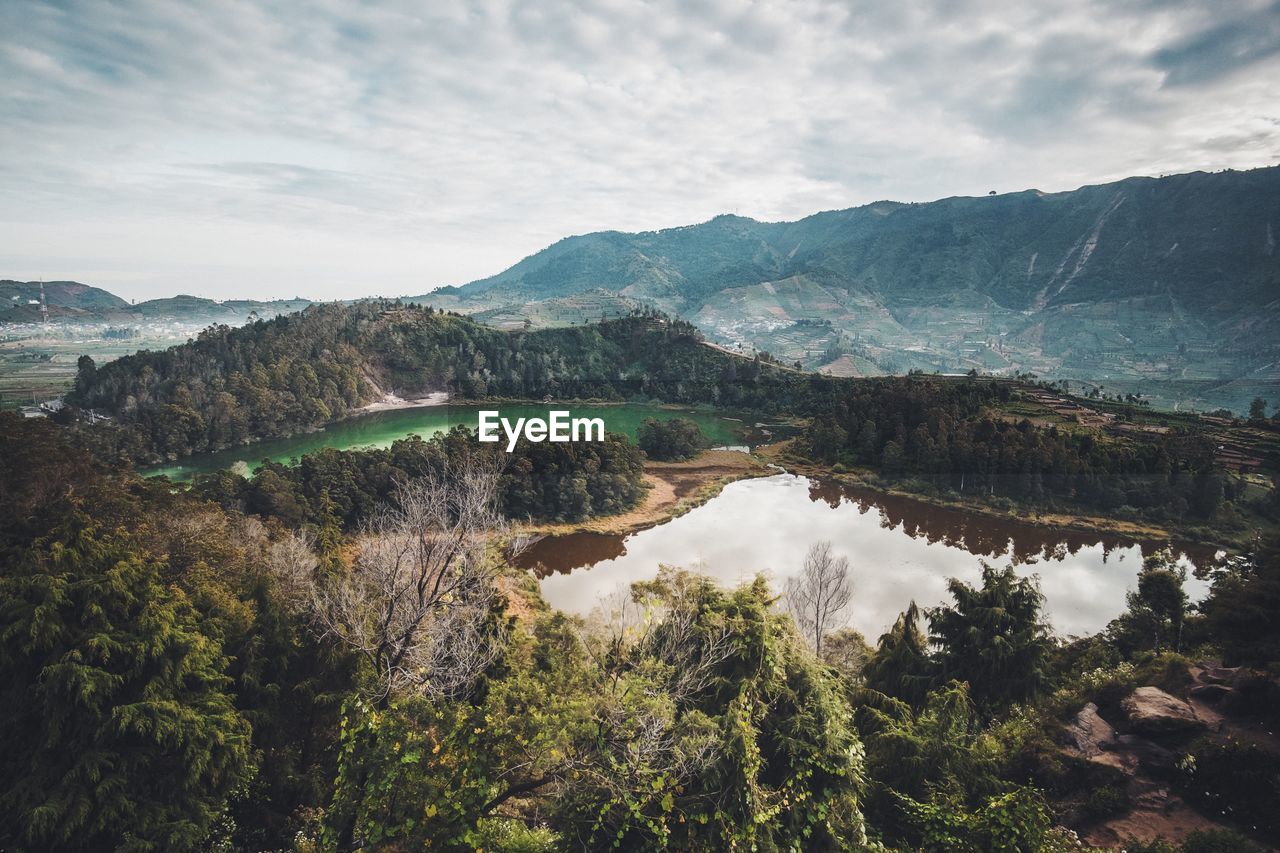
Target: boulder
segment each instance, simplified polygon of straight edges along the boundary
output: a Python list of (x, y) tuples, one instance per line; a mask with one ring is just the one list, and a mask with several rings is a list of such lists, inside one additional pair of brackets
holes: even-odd
[(1100, 716), (1096, 705), (1091, 702), (1084, 706), (1070, 725), (1069, 730), (1075, 744), (1084, 756), (1091, 758), (1112, 747), (1115, 741), (1115, 733), (1111, 725)]
[(1191, 734), (1205, 729), (1206, 725), (1196, 714), (1188, 703), (1152, 686), (1144, 686), (1136, 689), (1120, 703), (1132, 731), (1150, 736)]
[(1189, 692), (1190, 696), (1215, 705), (1237, 692), (1232, 688), (1220, 683), (1211, 683), (1193, 687)]
[(1151, 741), (1134, 735), (1119, 735), (1116, 741), (1116, 749), (1133, 757), (1141, 768), (1154, 777), (1166, 776), (1173, 772), (1177, 756), (1174, 752)]

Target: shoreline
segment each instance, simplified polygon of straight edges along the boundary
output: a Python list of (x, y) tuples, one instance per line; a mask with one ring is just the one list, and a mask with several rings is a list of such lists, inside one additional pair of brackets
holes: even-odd
[(430, 392), (427, 396), (408, 399), (402, 398), (397, 395), (390, 393), (385, 394), (382, 399), (367, 404), (352, 411), (351, 417), (378, 412), (417, 408), (435, 407), (448, 405), (451, 397), (447, 391)]
[(1058, 530), (1124, 539), (1137, 543), (1169, 544), (1178, 547), (1196, 546), (1228, 551), (1240, 549), (1240, 543), (1144, 523), (1079, 514), (1020, 512), (996, 508), (977, 502), (939, 498), (870, 482), (856, 472), (838, 473), (825, 466), (796, 459), (786, 454), (789, 439), (757, 448), (749, 453), (725, 450), (709, 450), (684, 463), (645, 462), (644, 477), (651, 489), (641, 504), (623, 513), (571, 523), (538, 523), (513, 526), (512, 536), (536, 538), (583, 533), (625, 536), (662, 525), (714, 499), (732, 482), (784, 473), (865, 489), (881, 495), (1042, 530)]
[(1040, 528), (1121, 537), (1140, 542), (1198, 546), (1230, 551), (1244, 547), (1244, 543), (1219, 537), (1208, 538), (1188, 531), (1182, 531), (1144, 522), (1095, 516), (1082, 513), (1040, 512), (1024, 507), (1025, 516), (1017, 510), (1004, 510), (978, 501), (949, 499), (906, 490), (870, 481), (856, 471), (836, 472), (827, 466), (793, 457), (787, 453), (790, 439), (757, 448), (763, 458), (783, 468), (786, 472), (860, 488), (888, 496), (915, 501), (925, 505), (975, 514), (996, 520)]
[(644, 479), (650, 489), (641, 503), (629, 510), (615, 515), (588, 519), (579, 522), (522, 524), (513, 526), (512, 537), (532, 537), (559, 536), (577, 533), (592, 533), (604, 535), (627, 535), (662, 525), (710, 501), (732, 482), (771, 475), (779, 473), (750, 452), (712, 448), (685, 462), (662, 462), (647, 460), (644, 464)]

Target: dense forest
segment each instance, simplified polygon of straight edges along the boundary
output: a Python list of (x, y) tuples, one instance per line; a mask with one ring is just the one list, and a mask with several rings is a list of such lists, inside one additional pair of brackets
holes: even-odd
[(640, 448), (649, 458), (661, 461), (680, 461), (694, 457), (701, 450), (708, 446), (708, 441), (696, 423), (684, 418), (673, 418), (665, 420), (646, 418), (641, 424), (637, 432), (637, 442)]
[(1214, 463), (1214, 444), (1202, 433), (1180, 430), (1119, 438), (1097, 430), (1034, 426), (1029, 420), (1001, 417), (999, 410), (1015, 393), (1012, 384), (978, 379), (954, 381), (917, 376), (901, 380), (849, 384), (831, 408), (814, 416), (804, 435), (804, 451), (812, 458), (831, 465), (872, 468), (886, 481), (909, 481), (921, 491), (939, 491), (958, 496), (1001, 497), (1029, 507), (1081, 509), (1160, 522), (1213, 519), (1220, 509), (1237, 498), (1237, 482)]
[[(347, 532), (355, 532), (379, 504), (391, 498), (399, 484), (459, 465), (481, 447), (465, 426), (426, 440), (416, 436), (394, 442), (390, 448), (339, 451), (331, 448), (303, 456), (295, 466), (266, 461), (249, 477), (230, 470), (195, 475), (192, 491), (226, 508), (276, 520), (292, 528), (305, 524)], [(644, 495), (641, 455), (626, 437), (607, 432), (603, 442), (554, 443), (520, 440), (511, 454), (500, 454), (499, 504), (507, 518), (560, 522), (580, 521), (593, 516), (614, 514), (634, 506)]]
[[(0, 427), (0, 845), (8, 849), (260, 850), (443, 849), (517, 850), (686, 849), (1080, 850), (1072, 832), (1127, 807), (1124, 773), (1065, 749), (1082, 714), (1112, 714), (1146, 684), (1180, 694), (1192, 662), (1211, 655), (1238, 669), (1220, 688), (1229, 711), (1274, 726), (1278, 686), (1265, 672), (1280, 656), (1280, 544), (1265, 544), (1213, 567), (1209, 598), (1192, 608), (1183, 592), (1185, 573), (1164, 553), (1149, 557), (1123, 615), (1098, 636), (1068, 641), (1051, 635), (1036, 582), (988, 566), (978, 584), (951, 583), (949, 601), (905, 612), (874, 646), (846, 629), (809, 641), (763, 578), (727, 591), (694, 574), (669, 568), (583, 619), (551, 611), (499, 550), (510, 486), (461, 433), (360, 455), (320, 454), (294, 469), (265, 468), (249, 481), (207, 480), (185, 489), (95, 462), (54, 423), (1, 415)], [(1173, 789), (1224, 825), (1190, 834), (1183, 851), (1238, 850), (1278, 841), (1276, 756), (1262, 743), (1195, 731), (1139, 737)], [(399, 485), (368, 490), (354, 479), (385, 476)], [(1175, 847), (1134, 843), (1129, 850), (1168, 851)]]

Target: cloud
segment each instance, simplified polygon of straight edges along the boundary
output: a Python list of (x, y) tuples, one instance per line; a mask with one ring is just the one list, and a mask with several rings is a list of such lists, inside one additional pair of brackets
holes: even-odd
[(606, 229), (642, 230), (701, 221), (723, 211), (775, 220), (887, 198), (909, 200), (1030, 187), (1058, 190), (1133, 174), (1269, 164), (1280, 147), (1272, 81), (1280, 74), (1280, 4), (1243, 0), (1216, 3), (1092, 0), (1072, 5), (971, 0), (797, 0), (790, 2), (707, 0), (352, 4), (335, 0), (199, 5), (153, 0), (0, 4), (0, 275), (82, 278), (140, 297), (188, 289), (227, 295), (309, 292), (320, 298), (417, 291), (488, 275), (567, 234)]

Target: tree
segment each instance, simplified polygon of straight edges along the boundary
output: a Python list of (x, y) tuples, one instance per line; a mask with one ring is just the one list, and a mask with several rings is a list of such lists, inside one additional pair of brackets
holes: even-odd
[(1189, 600), (1183, 588), (1187, 574), (1186, 568), (1178, 563), (1170, 549), (1166, 548), (1146, 557), (1137, 578), (1137, 587), (1126, 594), (1127, 610), (1108, 626), (1108, 633), (1114, 643), (1127, 653), (1148, 648), (1158, 653), (1166, 648), (1180, 650), (1183, 627), (1189, 607)]
[(199, 617), (183, 593), (163, 580), (164, 564), (141, 555), (138, 543), (80, 520), (48, 546), (36, 546), (23, 553), (0, 581), (0, 744), (0, 847), (71, 850), (138, 849), (190, 850), (201, 844), (231, 791), (251, 776), (250, 729), (228, 695), (227, 661), (218, 641), (200, 632)]
[(916, 707), (920, 706), (935, 682), (936, 667), (929, 654), (926, 638), (920, 628), (920, 611), (913, 600), (887, 632), (880, 637), (875, 651), (864, 668), (865, 683), (868, 688)]
[(850, 679), (861, 679), (863, 669), (874, 651), (859, 631), (849, 628), (845, 628), (826, 634), (823, 645), (823, 661), (837, 670), (844, 677)]
[(1280, 610), (1280, 538), (1260, 543), (1245, 557), (1229, 559), (1214, 572), (1210, 594), (1202, 606), (1210, 632), (1223, 646), (1224, 662), (1230, 665), (1248, 664), (1266, 665), (1280, 659), (1280, 621), (1276, 615)]
[(412, 689), (443, 699), (463, 695), (500, 652), (504, 624), (493, 617), (498, 594), (486, 549), (491, 537), (500, 536), (507, 526), (498, 509), (500, 463), (496, 455), (477, 452), (447, 464), (397, 488), (394, 504), (384, 505), (365, 526), (359, 553), (351, 572), (315, 587), (313, 607), (322, 632), (335, 638), (368, 661), (375, 675), (373, 694), (378, 705), (384, 707), (392, 694)]
[(1041, 619), (1042, 595), (1034, 579), (1017, 577), (1011, 565), (1002, 570), (982, 563), (982, 586), (976, 588), (952, 578), (947, 585), (955, 604), (931, 609), (928, 613), (932, 642), (939, 650), (938, 658), (943, 679), (968, 682), (970, 696), (980, 709), (990, 715), (1032, 697), (1039, 691), (1047, 675), (1047, 657), (1052, 645), (1048, 627)]
[(1248, 417), (1250, 421), (1260, 421), (1266, 419), (1266, 411), (1267, 403), (1262, 397), (1255, 397), (1250, 404)]
[(75, 382), (75, 387), (77, 392), (81, 392), (93, 386), (96, 378), (96, 364), (93, 358), (86, 354), (79, 357), (77, 361), (77, 374)]
[(846, 432), (830, 416), (815, 416), (808, 432), (809, 441), (812, 453), (815, 458), (828, 462), (833, 461), (839, 454), (845, 445), (848, 437)]
[(637, 444), (652, 459), (663, 461), (679, 461), (693, 457), (708, 444), (706, 437), (695, 422), (684, 418), (674, 418), (666, 420), (645, 418), (637, 429)]
[(847, 557), (842, 556), (838, 558), (833, 555), (831, 541), (814, 543), (808, 550), (800, 574), (787, 578), (785, 590), (786, 605), (802, 634), (820, 658), (823, 654), (823, 641), (827, 633), (835, 627), (840, 615), (850, 604), (852, 595)]

